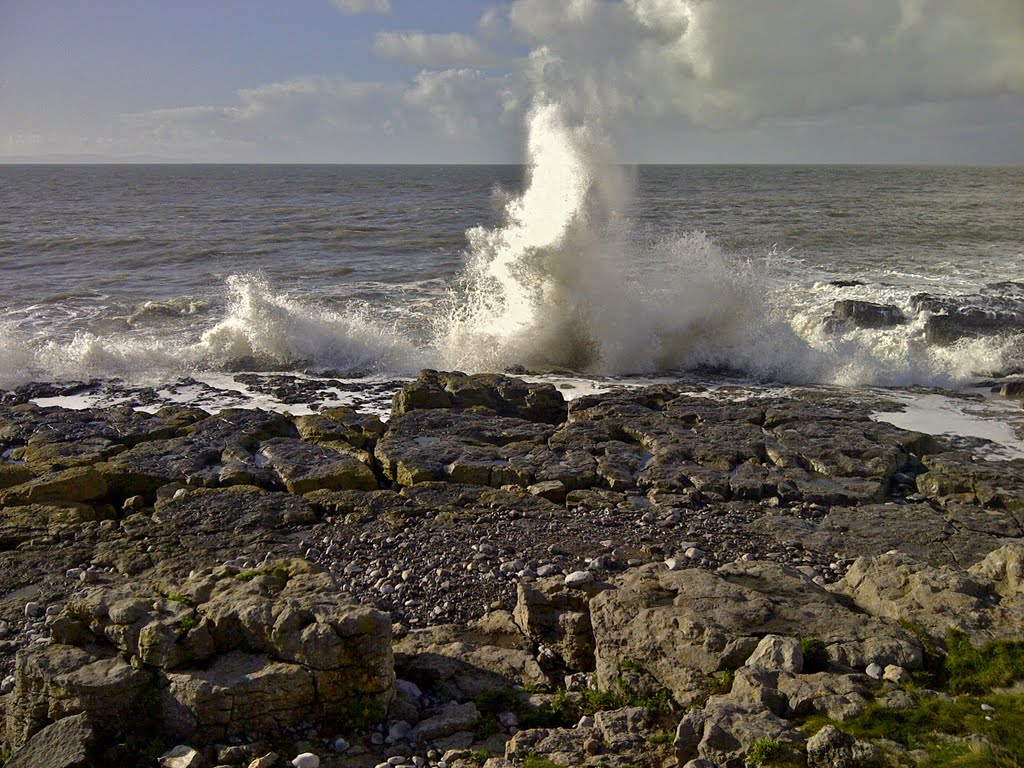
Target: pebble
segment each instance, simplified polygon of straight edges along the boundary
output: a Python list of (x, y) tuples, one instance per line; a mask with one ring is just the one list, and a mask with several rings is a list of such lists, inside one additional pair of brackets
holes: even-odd
[(883, 669), (878, 663), (870, 663), (865, 670), (865, 674), (870, 677), (877, 680), (881, 679), (883, 675)]
[(66, 578), (74, 580), (79, 580), (83, 572), (83, 568), (71, 568), (66, 571)]
[(15, 686), (15, 679), (13, 675), (7, 675), (0, 683), (0, 695), (5, 695), (13, 690)]
[(981, 710), (985, 712), (990, 713), (995, 712), (995, 708), (990, 705), (984, 702), (981, 706)]
[(398, 766), (404, 764), (406, 760), (405, 756), (393, 756), (387, 759), (387, 764), (390, 766)]
[(588, 715), (583, 715), (580, 719), (577, 724), (577, 728), (589, 728), (593, 727), (595, 722), (593, 717)]
[(41, 618), (44, 614), (44, 608), (40, 603), (33, 601), (25, 603), (24, 614), (27, 618)]
[(699, 548), (695, 547), (691, 547), (686, 549), (684, 553), (687, 558), (694, 559), (702, 559), (707, 556), (707, 552)]
[(549, 564), (538, 567), (536, 572), (538, 577), (547, 577), (557, 575), (561, 573), (561, 569), (555, 565)]
[(351, 746), (349, 742), (342, 737), (337, 737), (330, 744), (332, 751), (339, 754), (346, 752)]
[(595, 580), (595, 575), (592, 571), (585, 570), (581, 571), (575, 571), (566, 576), (564, 582), (566, 586), (582, 586), (591, 583)]
[(306, 752), (298, 755), (291, 761), (291, 765), (295, 768), (319, 768), (320, 764), (320, 758), (315, 754)]
[(682, 561), (678, 558), (669, 558), (664, 561), (667, 568), (671, 571), (676, 571), (682, 569), (683, 565)]
[(393, 743), (403, 739), (412, 731), (412, 725), (406, 721), (402, 720), (393, 724), (389, 729), (386, 741), (388, 743)]

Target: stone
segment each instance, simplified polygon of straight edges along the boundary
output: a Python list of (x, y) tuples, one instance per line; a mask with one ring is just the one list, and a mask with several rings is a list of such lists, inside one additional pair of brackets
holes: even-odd
[(902, 311), (894, 305), (885, 305), (859, 300), (841, 300), (834, 302), (832, 314), (826, 322), (826, 328), (836, 330), (836, 326), (847, 323), (859, 328), (879, 329), (892, 327), (904, 324), (906, 319)]
[(71, 502), (86, 502), (106, 497), (108, 490), (108, 485), (104, 476), (93, 467), (75, 467), (69, 469), (48, 473), (0, 492), (0, 507), (52, 502), (64, 503)]
[(165, 753), (158, 758), (158, 764), (163, 768), (207, 768), (208, 764), (202, 754), (190, 746), (184, 745), (178, 745)]
[(563, 583), (557, 577), (530, 584), (520, 583), (517, 587), (517, 601), (513, 616), (518, 627), (536, 644), (551, 648), (560, 658), (569, 670), (586, 671), (593, 667), (594, 641), (590, 619), (588, 595)]
[(95, 739), (95, 733), (87, 715), (82, 713), (62, 718), (40, 730), (9, 758), (5, 764), (5, 768), (89, 768), (92, 764), (90, 757), (90, 751)]
[(567, 575), (564, 580), (564, 584), (569, 587), (583, 587), (595, 581), (595, 575), (592, 570), (574, 571)]
[(784, 671), (798, 674), (803, 670), (804, 660), (799, 640), (792, 637), (784, 637), (777, 635), (768, 635), (763, 637), (745, 663), (749, 667), (755, 667), (768, 670)]
[[(976, 644), (980, 645), (995, 639), (1017, 639), (1024, 619), (1024, 597), (1017, 591), (1001, 597), (999, 590), (1009, 591), (999, 574), (1006, 572), (1003, 562), (1010, 562), (1017, 550), (1000, 548), (968, 572), (954, 566), (933, 567), (897, 552), (856, 560), (837, 587), (859, 607), (870, 614), (896, 621), (909, 622), (927, 632), (936, 643), (942, 646), (950, 629), (962, 630)], [(902, 666), (907, 666), (895, 660), (889, 660)]]
[(300, 495), (318, 490), (377, 490), (377, 479), (369, 467), (353, 455), (327, 446), (315, 445), (294, 438), (274, 438), (260, 444), (259, 454), (278, 476), (289, 493)]
[(827, 725), (807, 741), (807, 760), (808, 768), (861, 768), (881, 762), (882, 751), (877, 747), (844, 734), (832, 725)]
[(299, 754), (294, 758), (292, 759), (291, 764), (294, 768), (319, 768), (321, 762), (319, 757), (315, 754), (306, 752)]
[(273, 768), (279, 764), (280, 756), (275, 752), (271, 752), (254, 759), (249, 763), (248, 768)]
[[(865, 670), (865, 674), (869, 677), (876, 680), (882, 679), (883, 673), (883, 669), (878, 663), (870, 663)], [(894, 665), (886, 665), (889, 666), (896, 666)]]
[(424, 720), (417, 724), (409, 734), (409, 740), (416, 742), (433, 741), (462, 731), (471, 730), (479, 718), (480, 713), (476, 706), (471, 702), (460, 704), (456, 702), (449, 702), (439, 714)]
[(20, 747), (34, 734), (52, 722), (71, 715), (85, 713), (93, 727), (111, 734), (123, 733), (127, 725), (135, 721), (140, 697), (152, 681), (151, 672), (135, 668), (118, 656), (104, 657), (72, 646), (36, 644), (19, 651), (15, 660), (15, 687), (7, 707), (7, 738), (15, 748)]
[(795, 570), (771, 563), (738, 561), (712, 572), (700, 569), (668, 571), (657, 563), (630, 570), (613, 584), (618, 587), (599, 593), (589, 601), (595, 641), (595, 657), (598, 687), (606, 688), (614, 684), (624, 659), (639, 665), (662, 686), (668, 688), (680, 704), (689, 703), (705, 683), (706, 677), (720, 670), (738, 667), (748, 659), (764, 636), (773, 634), (786, 637), (809, 636), (820, 641), (830, 664), (861, 669), (873, 661), (917, 669), (922, 665), (923, 651), (918, 640), (897, 624), (852, 611), (829, 592)]
[(891, 664), (886, 666), (881, 677), (886, 681), (901, 685), (909, 684), (913, 680), (911, 675), (905, 668)]

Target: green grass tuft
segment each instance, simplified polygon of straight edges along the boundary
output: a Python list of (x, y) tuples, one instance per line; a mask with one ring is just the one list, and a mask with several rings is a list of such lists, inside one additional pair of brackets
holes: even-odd
[(944, 666), (947, 688), (952, 693), (984, 694), (994, 688), (1005, 687), (1018, 680), (1024, 679), (1024, 641), (998, 641), (990, 643), (980, 649), (974, 648), (965, 633), (953, 630), (947, 638), (947, 654)]

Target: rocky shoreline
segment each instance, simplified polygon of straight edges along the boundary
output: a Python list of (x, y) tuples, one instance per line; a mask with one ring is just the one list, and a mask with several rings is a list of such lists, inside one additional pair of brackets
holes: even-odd
[[(694, 385), (653, 386), (565, 400), (555, 388), (505, 376), (426, 372), (397, 393), (389, 420), (343, 408), (296, 417), (255, 410), (207, 411), (171, 405), (149, 415), (127, 406), (73, 411), (10, 401), (0, 406), (0, 698), (6, 712), (5, 766), (363, 766), (394, 765), (579, 766), (910, 765), (933, 758), (928, 747), (852, 736), (844, 725), (877, 710), (913, 711), (927, 695), (958, 701), (939, 669), (953, 639), (975, 648), (1024, 642), (1024, 460), (989, 463), (942, 440), (882, 423), (840, 393), (809, 389), (765, 398), (711, 396)], [(952, 748), (987, 748), (978, 733), (951, 737)]]

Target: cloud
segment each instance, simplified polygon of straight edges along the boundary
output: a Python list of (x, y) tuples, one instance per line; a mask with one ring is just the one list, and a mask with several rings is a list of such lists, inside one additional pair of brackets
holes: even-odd
[(497, 63), (496, 57), (482, 47), (476, 39), (462, 33), (431, 34), (418, 31), (388, 31), (378, 33), (375, 39), (374, 49), (380, 54), (405, 61), (423, 67), (434, 68), (451, 66), (470, 67), (488, 67)]
[(303, 161), (482, 162), (492, 157), (497, 139), (514, 149), (518, 122), (509, 110), (517, 104), (508, 77), (495, 77), (473, 68), (422, 71), (409, 83), (358, 82), (339, 77), (304, 77), (238, 90), (235, 104), (227, 106), (199, 106), (154, 110), (125, 116), (139, 140), (150, 150), (169, 155), (251, 161), (271, 159)]
[(332, 5), (344, 13), (351, 14), (357, 14), (372, 13), (385, 14), (391, 12), (391, 0), (330, 0)]
[(589, 117), (621, 113), (682, 116), (699, 125), (714, 127), (746, 124), (768, 117), (821, 115), (863, 105), (900, 106), (1010, 93), (1024, 96), (1024, 4), (1017, 0), (987, 0), (970, 4), (957, 0), (800, 0), (766, 3), (761, 0), (625, 0), (613, 4), (597, 0), (514, 0), (506, 11), (508, 23), (534, 49), (529, 70), (539, 92)]

